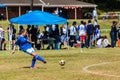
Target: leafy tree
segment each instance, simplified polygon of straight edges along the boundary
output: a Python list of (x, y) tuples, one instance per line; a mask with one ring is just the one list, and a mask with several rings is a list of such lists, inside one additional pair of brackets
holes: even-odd
[(93, 3), (97, 4), (99, 9), (106, 10), (119, 10), (120, 8), (119, 3), (120, 5), (120, 0), (78, 0), (81, 1), (86, 2)]

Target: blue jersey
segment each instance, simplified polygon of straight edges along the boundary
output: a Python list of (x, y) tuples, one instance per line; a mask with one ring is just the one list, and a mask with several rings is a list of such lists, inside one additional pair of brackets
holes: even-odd
[(17, 45), (21, 48), (19, 49), (26, 52), (26, 50), (32, 47), (30, 43), (28, 42), (26, 37), (22, 36), (18, 36), (18, 37), (15, 43)]

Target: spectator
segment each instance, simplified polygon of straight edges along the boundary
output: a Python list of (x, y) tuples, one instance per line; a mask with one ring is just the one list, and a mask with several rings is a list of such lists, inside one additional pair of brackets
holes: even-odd
[(93, 23), (94, 27), (98, 25), (97, 19), (95, 19)]
[(81, 21), (81, 23), (78, 29), (79, 30), (79, 34), (81, 45), (80, 45), (82, 49), (85, 45), (85, 41), (86, 35), (86, 26), (85, 26), (83, 21)]
[(10, 41), (11, 47), (11, 49), (13, 49), (15, 41), (16, 35), (16, 29), (15, 29), (13, 24), (9, 24), (8, 31), (8, 41)]
[(23, 28), (24, 29), (22, 25), (20, 25), (19, 28), (19, 34)]
[(60, 46), (60, 50), (63, 44), (65, 49), (67, 46), (67, 30), (65, 25), (61, 25), (63, 26), (60, 28), (61, 37), (60, 35), (60, 43), (61, 41)]
[(59, 50), (58, 45), (59, 47), (59, 25), (57, 25), (56, 24), (54, 33), (55, 37), (55, 50)]
[(54, 44), (53, 46), (54, 42), (54, 36), (55, 38), (54, 32), (52, 26), (53, 25), (49, 25), (48, 32), (49, 37), (48, 37), (47, 41), (48, 39), (48, 45), (47, 49), (52, 49), (50, 48), (54, 49)]
[(102, 37), (99, 39), (98, 39), (96, 44), (98, 48), (102, 48), (103, 46), (103, 42), (104, 38)]
[(95, 7), (92, 13), (92, 15), (93, 19), (97, 19), (98, 15), (97, 17), (97, 12)]
[[(5, 32), (2, 26), (0, 26), (0, 50), (6, 50), (6, 41), (4, 36), (4, 32)], [(4, 44), (4, 49), (2, 49), (2, 45)]]
[(118, 37), (118, 47), (120, 47), (120, 26), (117, 31)]
[(115, 21), (114, 20), (111, 27), (110, 36), (111, 40), (111, 44), (112, 48), (116, 47), (117, 35), (117, 27), (116, 29), (117, 22)]
[(106, 47), (111, 47), (111, 46), (107, 38), (107, 36), (103, 36), (104, 39), (102, 45), (104, 46), (102, 47), (108, 48)]
[(26, 30), (28, 34), (27, 35), (29, 40), (30, 38), (30, 31), (31, 25), (28, 25)]
[(37, 41), (36, 46), (37, 50), (40, 50), (41, 49), (41, 45), (43, 37), (43, 33), (40, 33), (40, 28), (37, 32)]
[(33, 27), (35, 26), (33, 24), (32, 27), (30, 31), (32, 44), (32, 47), (34, 47), (34, 44), (36, 48), (37, 36), (37, 28)]
[(117, 32), (118, 36), (118, 39), (120, 39), (120, 26), (117, 31), (118, 33)]
[(95, 27), (94, 38), (94, 47), (96, 45), (96, 41), (100, 38), (100, 25), (96, 25)]
[(76, 33), (76, 28), (77, 24), (75, 20), (72, 24), (72, 26), (70, 28), (70, 36), (69, 43), (71, 44), (68, 44), (72, 47), (73, 47), (75, 42), (76, 42), (76, 37), (75, 39)]
[(92, 41), (95, 29), (93, 23), (92, 25), (91, 20), (88, 20), (87, 31), (87, 37), (88, 35), (87, 40), (87, 47), (91, 46), (89, 47), (92, 48)]

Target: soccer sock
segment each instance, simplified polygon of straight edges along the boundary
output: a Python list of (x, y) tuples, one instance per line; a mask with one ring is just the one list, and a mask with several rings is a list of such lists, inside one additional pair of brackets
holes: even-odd
[(35, 57), (33, 57), (31, 65), (31, 67), (34, 67), (36, 62), (36, 61)]
[(6, 50), (6, 42), (4, 45), (4, 50)]
[(41, 57), (37, 55), (35, 55), (34, 58), (40, 61), (44, 62), (44, 59)]

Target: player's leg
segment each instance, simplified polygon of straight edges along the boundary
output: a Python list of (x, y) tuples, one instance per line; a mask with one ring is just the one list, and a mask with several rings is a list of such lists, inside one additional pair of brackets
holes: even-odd
[(36, 52), (33, 52), (32, 54), (36, 60), (42, 61), (43, 63), (47, 63), (46, 62), (43, 58), (36, 54)]
[(33, 58), (31, 64), (31, 68), (34, 68), (36, 61), (37, 60), (44, 62), (42, 63), (46, 63), (46, 62), (42, 57), (38, 56), (33, 48), (30, 48), (25, 51), (25, 52), (33, 56)]
[(36, 59), (33, 57), (31, 64), (31, 68), (34, 68), (35, 67)]

